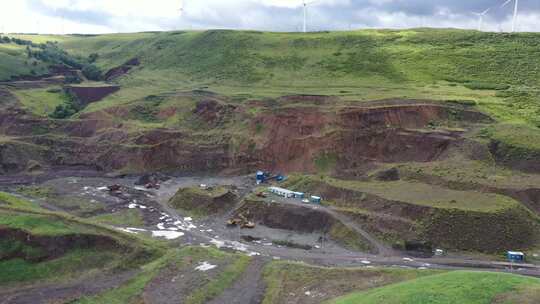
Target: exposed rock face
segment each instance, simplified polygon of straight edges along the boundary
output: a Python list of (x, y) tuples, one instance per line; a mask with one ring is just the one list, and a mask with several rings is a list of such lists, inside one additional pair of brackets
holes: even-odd
[(211, 127), (215, 127), (224, 123), (232, 114), (236, 107), (232, 105), (226, 105), (222, 104), (215, 100), (211, 99), (206, 99), (197, 103), (195, 108), (192, 113), (203, 120)]
[[(353, 169), (374, 162), (432, 161), (444, 157), (448, 147), (462, 143), (461, 132), (432, 130), (430, 123), (449, 120), (458, 115), (460, 122), (471, 123), (488, 119), (480, 113), (461, 108), (432, 104), (401, 101), (400, 105), (388, 102), (370, 103), (356, 107), (325, 107), (311, 106), (275, 108), (275, 104), (262, 107), (257, 116), (246, 116), (244, 106), (229, 104), (210, 95), (196, 95), (199, 100), (188, 118), (201, 128), (218, 131), (208, 133), (183, 129), (167, 128), (143, 129), (132, 131), (123, 126), (122, 120), (131, 112), (127, 107), (112, 107), (102, 111), (82, 114), (78, 120), (51, 121), (33, 116), (22, 110), (14, 108), (0, 113), (0, 132), (5, 135), (19, 137), (18, 141), (37, 146), (47, 151), (45, 159), (34, 159), (44, 165), (80, 165), (91, 166), (106, 171), (111, 171), (129, 168), (129, 172), (146, 172), (169, 171), (192, 173), (228, 170), (238, 172), (265, 168), (285, 172), (316, 172), (321, 164), (330, 163), (329, 170)], [(117, 89), (106, 87), (103, 92), (97, 93), (90, 87), (89, 100), (93, 100), (94, 93), (100, 95)], [(241, 137), (236, 136), (238, 120), (245, 124)], [(332, 102), (320, 97), (316, 102)], [(80, 88), (83, 95), (88, 88)]]
[(242, 214), (257, 223), (272, 228), (296, 231), (304, 233), (321, 232), (328, 232), (337, 221), (327, 213), (302, 206), (274, 203), (270, 203), (254, 202), (248, 201), (234, 214), (238, 215)]
[(422, 162), (431, 161), (441, 157), (450, 146), (460, 142), (460, 133), (435, 131), (428, 128), (431, 122), (448, 120), (453, 115), (459, 115), (462, 122), (473, 122), (488, 118), (480, 113), (461, 109), (428, 104), (414, 105), (400, 105), (348, 108), (335, 112), (325, 112), (315, 107), (288, 108), (276, 113), (264, 113), (253, 124), (264, 126), (264, 141), (258, 145), (259, 159), (268, 167), (283, 171), (303, 171), (314, 172), (316, 168), (314, 160), (322, 155), (331, 154), (336, 156), (336, 165), (348, 168), (358, 166), (363, 163), (372, 161), (389, 162), (415, 161)]

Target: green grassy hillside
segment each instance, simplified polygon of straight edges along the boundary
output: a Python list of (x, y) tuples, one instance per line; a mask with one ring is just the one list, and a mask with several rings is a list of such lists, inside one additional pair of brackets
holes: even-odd
[[(125, 34), (56, 36), (21, 35), (14, 37), (40, 43), (51, 41), (81, 60), (97, 53), (96, 65), (104, 72), (137, 57), (142, 63), (127, 75), (117, 80), (123, 89), (98, 103), (92, 104), (82, 111), (88, 113), (119, 106), (143, 104), (146, 97), (153, 95), (173, 94), (179, 91), (202, 89), (222, 94), (238, 101), (254, 98), (277, 97), (290, 94), (319, 94), (339, 96), (345, 100), (361, 101), (388, 98), (413, 98), (443, 100), (466, 100), (506, 125), (488, 130), (483, 134), (495, 139), (508, 137), (504, 134), (517, 129), (525, 129), (536, 137), (540, 123), (540, 106), (538, 93), (540, 61), (540, 35), (532, 33), (513, 34), (441, 29), (412, 29), (408, 30), (367, 30), (347, 32), (295, 33), (281, 33), (217, 30), (213, 31), (161, 32)], [(4, 44), (0, 49), (15, 48), (18, 55), (6, 61), (12, 67), (1, 69), (4, 77), (29, 74), (20, 47)], [(527, 153), (534, 156), (536, 149), (529, 135), (512, 137), (510, 149), (517, 145), (533, 151)], [(25, 105), (36, 113), (43, 113), (45, 105), (32, 105), (37, 92), (31, 92), (21, 97)], [(508, 151), (501, 151), (514, 160), (517, 156)], [(165, 97), (166, 102), (173, 97)]]
[(4, 81), (8, 80), (13, 76), (37, 76), (46, 73), (48, 65), (38, 60), (29, 59), (26, 54), (26, 47), (12, 43), (0, 43), (0, 81)]
[(538, 125), (539, 104), (534, 101), (537, 97), (540, 35), (534, 34), (510, 34), (455, 30), (415, 29), (398, 31), (386, 30), (369, 30), (349, 32), (295, 33), (281, 33), (226, 31), (144, 33), (89, 36), (18, 36), (22, 38), (42, 42), (46, 40), (58, 41), (60, 46), (76, 56), (86, 57), (93, 53), (100, 55), (96, 63), (103, 71), (119, 65), (134, 57), (141, 59), (142, 67), (121, 81), (124, 89), (111, 98), (111, 102), (130, 101), (152, 94), (185, 89), (204, 88), (240, 98), (274, 96), (297, 93), (340, 95), (349, 99), (362, 100), (397, 97), (476, 100), (485, 109), (505, 119)]
[(415, 279), (440, 273), (440, 270), (424, 270), (389, 268), (353, 268), (319, 267), (297, 262), (275, 261), (270, 263), (265, 267), (264, 276), (267, 286), (263, 304), (286, 303), (319, 303), (353, 291), (368, 290), (396, 283)]
[(355, 293), (333, 300), (327, 303), (343, 304), (394, 303), (440, 304), (463, 303), (479, 304), (500, 303), (535, 303), (540, 301), (540, 280), (515, 275), (505, 274), (457, 271), (432, 276), (424, 277), (359, 293)]
[[(140, 58), (142, 65), (129, 75), (118, 80), (123, 89), (102, 102), (90, 105), (85, 111), (89, 112), (121, 105), (137, 103), (146, 96), (202, 88), (241, 100), (252, 98), (276, 97), (291, 94), (319, 94), (339, 96), (344, 99), (359, 101), (388, 98), (417, 98), (443, 100), (469, 100), (506, 125), (486, 133), (494, 138), (504, 137), (508, 130), (519, 128), (532, 128), (532, 133), (536, 134), (540, 125), (540, 108), (538, 90), (539, 53), (540, 36), (536, 34), (510, 34), (455, 30), (415, 29), (398, 31), (386, 30), (369, 30), (349, 32), (297, 33), (280, 33), (224, 31), (144, 33), (89, 36), (19, 36), (38, 42), (49, 40), (58, 41), (60, 46), (76, 56), (86, 57), (93, 53), (99, 54), (96, 64), (104, 71), (122, 64), (132, 58)], [(527, 148), (533, 143), (525, 136), (515, 136), (511, 142)]]
[(104, 271), (126, 269), (138, 266), (148, 261), (162, 249), (160, 245), (150, 243), (91, 222), (82, 220), (66, 214), (49, 212), (26, 200), (4, 193), (0, 192), (0, 252), (0, 286), (12, 286), (18, 284), (32, 284), (40, 282), (54, 280), (60, 282), (73, 278), (98, 271)]

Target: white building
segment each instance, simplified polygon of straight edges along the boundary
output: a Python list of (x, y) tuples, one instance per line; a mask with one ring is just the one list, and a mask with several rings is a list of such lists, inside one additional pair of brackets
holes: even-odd
[(277, 195), (287, 198), (291, 198), (295, 197), (295, 192), (283, 188), (277, 187), (269, 187), (268, 190), (270, 192)]

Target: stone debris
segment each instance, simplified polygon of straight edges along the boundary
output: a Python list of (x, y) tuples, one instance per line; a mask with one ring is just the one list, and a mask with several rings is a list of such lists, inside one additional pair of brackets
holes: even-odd
[(155, 237), (162, 237), (168, 240), (171, 240), (176, 239), (184, 235), (184, 233), (183, 232), (171, 231), (167, 231), (161, 230), (159, 231), (152, 231), (152, 236)]
[(217, 267), (216, 265), (213, 265), (206, 261), (203, 262), (198, 264), (200, 265), (196, 267), (195, 270), (206, 272), (207, 271), (213, 269)]

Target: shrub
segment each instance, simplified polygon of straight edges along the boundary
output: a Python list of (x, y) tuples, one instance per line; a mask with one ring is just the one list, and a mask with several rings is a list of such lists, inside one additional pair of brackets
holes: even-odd
[(88, 56), (88, 60), (90, 63), (94, 63), (99, 57), (99, 55), (97, 53), (93, 53)]
[(69, 90), (65, 90), (63, 98), (65, 99), (65, 100), (64, 104), (58, 105), (53, 112), (49, 115), (51, 118), (58, 119), (64, 119), (70, 117), (78, 112), (81, 108), (79, 104), (74, 96)]
[(69, 117), (73, 115), (77, 112), (73, 107), (71, 104), (65, 104), (59, 105), (57, 106), (52, 114), (50, 114), (50, 117), (56, 119), (64, 119)]
[(87, 64), (89, 65), (85, 65), (82, 70), (83, 75), (90, 80), (98, 81), (102, 79), (102, 72), (96, 66), (92, 64)]

